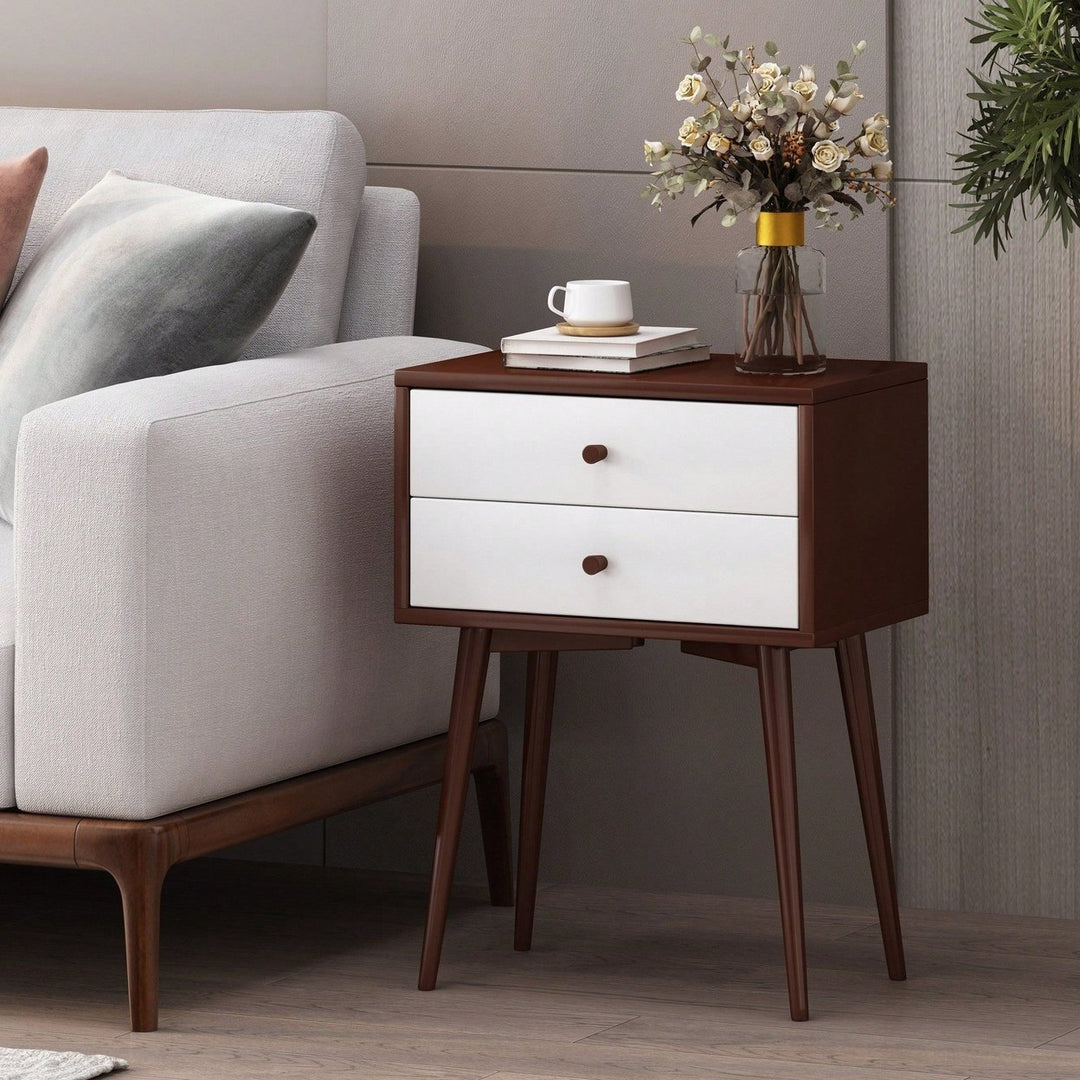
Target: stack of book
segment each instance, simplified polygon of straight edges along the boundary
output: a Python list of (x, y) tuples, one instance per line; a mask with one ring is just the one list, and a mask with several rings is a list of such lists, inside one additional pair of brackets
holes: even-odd
[(503, 338), (501, 344), (505, 366), (515, 368), (550, 369), (628, 374), (705, 360), (709, 355), (709, 346), (698, 342), (698, 330), (694, 328), (641, 326), (635, 334), (616, 337), (580, 337), (563, 335), (555, 326)]

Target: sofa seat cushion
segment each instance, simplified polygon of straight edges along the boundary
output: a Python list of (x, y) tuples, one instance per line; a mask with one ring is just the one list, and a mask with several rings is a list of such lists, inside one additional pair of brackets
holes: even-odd
[(0, 522), (0, 809), (15, 806), (13, 735), (14, 705), (15, 597), (13, 555), (13, 529), (4, 522)]
[(15, 454), (21, 420), (32, 409), (108, 385), (236, 360), (282, 294), (317, 224), (310, 213), (277, 205), (211, 197), (171, 186), (132, 180), (113, 170), (72, 206), (53, 230), (20, 280), (0, 317), (0, 517), (13, 522)]
[(320, 224), (282, 298), (243, 352), (248, 359), (336, 341), (351, 252), (365, 185), (365, 156), (362, 138), (346, 117), (327, 111), (188, 110), (184, 111), (96, 110), (0, 106), (0, 159), (22, 155), (43, 144), (48, 147), (50, 164), (36, 204), (16, 276), (21, 274), (64, 212), (112, 168), (134, 178), (171, 185), (221, 197), (293, 207), (311, 213)]

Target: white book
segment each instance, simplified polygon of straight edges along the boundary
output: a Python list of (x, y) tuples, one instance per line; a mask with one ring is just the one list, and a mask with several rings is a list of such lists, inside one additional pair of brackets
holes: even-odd
[(501, 349), (502, 353), (557, 355), (568, 356), (639, 357), (680, 347), (699, 344), (697, 328), (642, 326), (636, 334), (614, 337), (585, 337), (560, 334), (557, 327), (550, 327), (502, 338)]
[(672, 349), (639, 357), (585, 356), (560, 356), (531, 353), (504, 353), (504, 365), (509, 368), (520, 368), (629, 374), (707, 360), (710, 354), (710, 347), (706, 345), (695, 345)]

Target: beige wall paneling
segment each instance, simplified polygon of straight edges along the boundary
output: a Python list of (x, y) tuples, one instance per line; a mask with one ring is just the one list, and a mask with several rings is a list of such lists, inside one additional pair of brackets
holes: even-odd
[[(1072, 414), (1070, 456), (1072, 462), (1071, 489), (1064, 498), (1070, 511), (1070, 561), (1072, 569), (1065, 571), (1072, 593), (1075, 613), (1078, 603), (1075, 592), (1080, 576), (1077, 567), (1080, 563), (1080, 292), (1075, 283), (1080, 282), (1080, 245), (1074, 241), (1070, 246), (1068, 280), (1073, 283), (1070, 296), (1070, 393)], [(1080, 639), (1080, 633), (1074, 621), (1072, 635), (1057, 646), (1061, 664), (1071, 666), (1071, 676), (1075, 680), (1080, 669), (1080, 649), (1076, 644)], [(1080, 798), (1074, 798), (1070, 815), (1066, 807), (1059, 810), (1071, 823), (1073, 846), (1067, 857), (1075, 865), (1080, 858)], [(1080, 691), (1074, 691), (1073, 701), (1067, 709), (1075, 724), (1080, 712)], [(1070, 764), (1074, 771), (1080, 771), (1080, 760), (1074, 759)], [(1074, 910), (1073, 917), (1080, 917), (1080, 911)]]
[(965, 859), (979, 849), (982, 826), (972, 810), (979, 802), (981, 755), (973, 719), (978, 640), (975, 610), (975, 565), (976, 383), (974, 258), (969, 238), (949, 235), (960, 216), (947, 205), (955, 193), (947, 183), (898, 183), (894, 255), (895, 350), (898, 359), (925, 361), (929, 364), (931, 549), (930, 615), (897, 627), (895, 677), (897, 798), (897, 852), (902, 903), (946, 909), (964, 906), (971, 884)]
[[(894, 266), (897, 358), (929, 361), (931, 397), (931, 616), (899, 629), (896, 638), (896, 717), (900, 882), (904, 902), (927, 906), (1077, 917), (1080, 913), (1076, 863), (1080, 848), (1080, 806), (1078, 802), (1080, 678), (1075, 653), (1080, 617), (1076, 567), (1080, 553), (1080, 472), (1077, 468), (1080, 398), (1075, 371), (1080, 354), (1076, 291), (1077, 254), (1063, 254), (1057, 237), (1020, 221), (1008, 254), (996, 263), (988, 246), (973, 250), (971, 235), (949, 236), (963, 215), (946, 207), (959, 193), (946, 182), (900, 183)], [(901, 177), (943, 181), (954, 174), (948, 153), (958, 151), (974, 105), (964, 97), (972, 83), (963, 68), (977, 66), (983, 50), (967, 43), (973, 31), (961, 16), (975, 14), (976, 0), (953, 7), (923, 0), (895, 4), (895, 137)]]
[(850, 42), (865, 37), (874, 49), (858, 63), (868, 100), (884, 101), (886, 77), (885, 0), (853, 0), (831, 7), (763, 0), (750, 5), (721, 4), (706, 8), (684, 0), (660, 4), (636, 0), (628, 3), (594, 0), (510, 4), (497, 0), (330, 0), (328, 9), (329, 103), (353, 119), (367, 140), (371, 162), (582, 170), (642, 170), (642, 141), (647, 138), (674, 140), (680, 121), (694, 109), (674, 100), (674, 90), (692, 52), (676, 42), (697, 23), (743, 46), (775, 37), (784, 63), (816, 61), (823, 88), (837, 59), (850, 59)]
[(905, 179), (949, 179), (953, 174), (953, 162), (949, 155), (960, 152), (964, 144), (958, 133), (967, 129), (973, 105), (965, 95), (975, 87), (967, 71), (976, 67), (986, 49), (969, 44), (975, 31), (964, 19), (976, 15), (979, 0), (893, 0), (892, 9), (893, 102), (892, 113), (897, 175)]
[[(676, 202), (660, 213), (638, 197), (645, 183), (642, 175), (444, 168), (370, 168), (370, 182), (408, 187), (418, 193), (422, 209), (421, 257), (416, 332), (497, 347), (502, 335), (555, 322), (545, 305), (549, 286), (575, 277), (624, 277), (633, 283), (636, 318), (650, 324), (700, 326), (707, 341), (723, 352), (730, 348), (734, 332), (733, 261), (738, 248), (754, 241), (751, 225), (724, 229), (710, 216), (691, 229), (692, 201)], [(888, 228), (885, 213), (871, 207), (866, 215), (840, 234), (827, 230), (811, 231), (809, 242), (824, 249), (829, 259), (828, 349), (850, 356), (886, 358), (889, 349)]]
[(3, 32), (0, 36), (0, 104), (114, 108), (203, 108), (244, 107), (269, 109), (322, 108), (326, 103), (326, 0), (7, 0), (3, 0)]
[(1075, 386), (1080, 339), (1075, 330), (1075, 253), (1066, 256), (1055, 237), (1037, 238), (1041, 227), (1021, 225), (1007, 255), (995, 263), (989, 248), (973, 249), (968, 235), (948, 236), (961, 215), (946, 208), (956, 191), (945, 184), (903, 183), (896, 241), (897, 355), (931, 363), (931, 615), (899, 629), (896, 639), (896, 702), (900, 878), (903, 901), (921, 906), (1075, 917), (1080, 914), (1077, 886), (1080, 677), (1074, 651), (1080, 636), (1080, 589), (1077, 584), (1080, 428)]
[(1077, 280), (1069, 275), (1070, 259), (1053, 233), (1040, 240), (1041, 224), (1020, 226), (1005, 257), (996, 263), (988, 247), (979, 248), (975, 262), (975, 287), (980, 316), (976, 322), (976, 464), (975, 611), (980, 641), (975, 670), (978, 706), (973, 718), (981, 749), (981, 842), (969, 873), (979, 882), (970, 899), (975, 910), (1066, 916), (1080, 916), (1077, 864), (1080, 841), (1075, 818), (1080, 781), (1080, 664), (1076, 661), (1080, 633), (1080, 537), (1075, 528), (1080, 489), (1078, 421), (1069, 392), (1080, 355), (1080, 340), (1070, 341), (1069, 311)]

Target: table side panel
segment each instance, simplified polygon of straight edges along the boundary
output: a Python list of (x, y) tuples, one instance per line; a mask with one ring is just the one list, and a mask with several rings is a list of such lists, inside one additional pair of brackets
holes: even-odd
[(395, 388), (394, 447), (394, 585), (395, 607), (398, 613), (410, 606), (409, 593), (410, 537), (409, 507), (410, 465), (409, 449), (410, 445), (410, 390), (400, 386)]
[(802, 629), (812, 632), (874, 618), (881, 626), (928, 611), (929, 576), (927, 383), (922, 381), (803, 408), (804, 465), (809, 471), (803, 480), (807, 502), (804, 541), (812, 545), (806, 570), (813, 584), (812, 622), (802, 622)]

